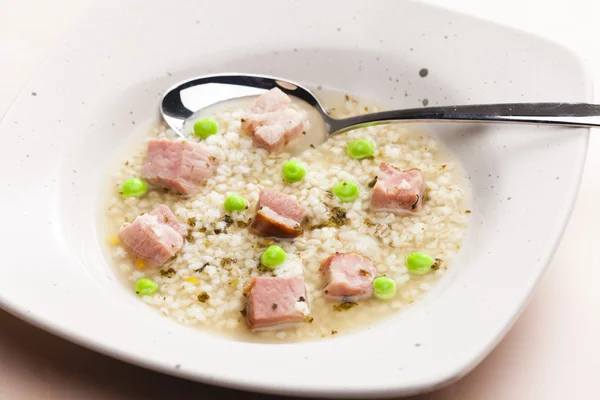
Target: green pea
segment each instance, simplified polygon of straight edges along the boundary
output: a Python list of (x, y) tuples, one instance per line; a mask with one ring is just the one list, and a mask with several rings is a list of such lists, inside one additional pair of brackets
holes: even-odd
[(157, 292), (158, 286), (156, 282), (150, 279), (146, 278), (139, 278), (135, 283), (135, 291), (138, 295), (142, 296), (151, 295)]
[(374, 156), (375, 148), (374, 143), (368, 140), (360, 139), (362, 140), (354, 140), (348, 143), (346, 150), (347, 154), (352, 158), (360, 160), (366, 158)]
[(269, 268), (274, 268), (284, 263), (287, 259), (287, 255), (284, 249), (276, 245), (272, 245), (267, 248), (263, 253), (261, 257), (261, 263), (265, 266)]
[(205, 139), (212, 135), (216, 134), (218, 131), (218, 127), (217, 123), (214, 119), (210, 118), (202, 118), (194, 123), (193, 129), (194, 135), (199, 137)]
[(130, 178), (123, 182), (121, 186), (121, 192), (124, 197), (140, 197), (147, 193), (148, 188), (146, 182), (139, 178)]
[(394, 297), (397, 290), (397, 286), (395, 281), (387, 277), (379, 277), (373, 280), (374, 294), (376, 298), (383, 300), (388, 300)]
[(406, 259), (406, 265), (411, 273), (419, 275), (423, 275), (429, 272), (435, 261), (431, 256), (425, 253), (421, 252), (412, 252)]
[(301, 181), (305, 177), (306, 173), (306, 169), (304, 165), (300, 162), (295, 160), (289, 160), (283, 164), (282, 171), (283, 176), (286, 181), (292, 183)]
[(351, 181), (342, 181), (335, 184), (332, 189), (332, 193), (342, 202), (349, 202), (354, 200), (358, 197), (359, 193), (359, 189), (358, 185)]
[(237, 194), (234, 194), (230, 195), (225, 199), (224, 206), (227, 212), (231, 212), (244, 210), (247, 206), (247, 202), (246, 201), (243, 197)]

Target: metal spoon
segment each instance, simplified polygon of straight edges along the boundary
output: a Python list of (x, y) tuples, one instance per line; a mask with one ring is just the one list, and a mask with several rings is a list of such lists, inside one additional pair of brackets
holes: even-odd
[(386, 111), (368, 114), (342, 119), (335, 119), (329, 116), (317, 98), (307, 89), (297, 83), (285, 79), (269, 76), (246, 74), (217, 74), (198, 77), (180, 83), (168, 90), (161, 103), (161, 112), (164, 119), (175, 132), (183, 137), (184, 122), (198, 111), (216, 103), (242, 97), (259, 95), (273, 88), (277, 87), (287, 94), (303, 100), (316, 109), (323, 117), (329, 135), (355, 129), (368, 124), (382, 124), (403, 121), (419, 121), (423, 122), (446, 121), (512, 122), (516, 123), (553, 125), (577, 127), (600, 127), (600, 105), (584, 103), (515, 103), (429, 107)]

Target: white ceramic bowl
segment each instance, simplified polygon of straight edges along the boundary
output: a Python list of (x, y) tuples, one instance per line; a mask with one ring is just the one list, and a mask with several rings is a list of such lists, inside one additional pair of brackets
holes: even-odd
[[(0, 150), (3, 261), (0, 265), (0, 304), (9, 311), (49, 331), (112, 356), (167, 373), (214, 384), (274, 393), (347, 397), (404, 395), (435, 389), (464, 375), (492, 349), (517, 317), (552, 254), (566, 222), (578, 188), (588, 139), (588, 131), (512, 125), (494, 126), (448, 124), (431, 126), (466, 165), (474, 198), (471, 231), (460, 258), (435, 292), (414, 308), (368, 330), (330, 340), (276, 345), (235, 342), (184, 327), (151, 311), (122, 286), (100, 251), (96, 228), (101, 185), (107, 169), (135, 129), (158, 118), (158, 101), (162, 91), (183, 78), (212, 72), (237, 71), (278, 75), (311, 85), (319, 84), (380, 101), (391, 107), (415, 107), (427, 98), (430, 105), (461, 103), (529, 101), (590, 101), (590, 83), (579, 61), (565, 49), (534, 37), (475, 19), (420, 4), (394, 1), (294, 2), (266, 1), (216, 2), (141, 0), (130, 1), (106, 0), (98, 3), (64, 40), (27, 85), (0, 125), (3, 144)], [(418, 75), (423, 67), (430, 72), (425, 79)]]

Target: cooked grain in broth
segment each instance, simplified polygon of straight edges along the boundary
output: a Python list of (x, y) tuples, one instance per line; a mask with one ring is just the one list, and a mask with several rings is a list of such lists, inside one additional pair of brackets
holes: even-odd
[[(158, 292), (138, 298), (162, 314), (181, 323), (243, 340), (284, 342), (323, 338), (355, 331), (410, 307), (434, 286), (448, 269), (458, 267), (453, 263), (466, 233), (468, 196), (461, 166), (433, 136), (411, 124), (396, 124), (367, 127), (336, 135), (324, 141), (324, 127), (315, 110), (310, 115), (310, 125), (305, 134), (283, 152), (270, 152), (254, 147), (252, 139), (240, 129), (243, 111), (253, 99), (241, 99), (205, 109), (200, 116), (211, 116), (218, 122), (219, 132), (202, 141), (219, 160), (214, 174), (201, 188), (198, 194), (186, 198), (154, 186), (142, 198), (124, 197), (119, 193), (121, 183), (128, 178), (141, 176), (148, 140), (175, 137), (166, 127), (161, 125), (149, 130), (118, 164), (112, 173), (103, 215), (107, 254), (134, 296), (134, 282), (144, 276), (158, 283)], [(259, 263), (263, 251), (271, 244), (279, 244), (290, 258), (302, 262), (310, 312), (303, 322), (291, 328), (251, 332), (245, 322), (245, 300), (244, 289), (252, 277), (277, 274)], [(130, 256), (119, 239), (120, 227), (160, 204), (166, 204), (188, 231), (183, 248), (166, 264), (153, 269)], [(397, 294), (388, 301), (373, 297), (345, 303), (325, 299), (323, 291), (325, 282), (319, 270), (320, 262), (337, 252), (355, 252), (373, 259), (377, 276), (387, 276), (397, 283)], [(374, 178), (380, 173), (379, 163), (389, 163), (401, 170), (420, 168), (428, 187), (420, 213), (400, 214), (370, 211), (370, 200)], [(307, 210), (303, 234), (292, 240), (279, 240), (252, 235), (248, 230), (249, 220), (254, 217), (259, 194), (264, 188), (292, 196)], [(330, 93), (323, 97), (333, 117), (343, 117), (378, 111), (377, 107), (337, 93)], [(424, 275), (411, 274), (405, 264), (406, 255), (416, 251), (425, 252), (439, 260), (431, 272)], [(346, 143), (356, 139), (369, 139), (375, 144), (375, 156), (357, 161), (346, 154)], [(282, 179), (281, 165), (291, 158), (303, 162), (308, 169), (303, 181), (289, 184)], [(358, 184), (360, 192), (356, 200), (342, 204), (331, 192), (333, 184), (348, 179)], [(241, 195), (248, 201), (249, 208), (240, 212), (226, 213), (223, 206), (226, 197), (233, 193)], [(199, 141), (191, 135), (189, 141)]]

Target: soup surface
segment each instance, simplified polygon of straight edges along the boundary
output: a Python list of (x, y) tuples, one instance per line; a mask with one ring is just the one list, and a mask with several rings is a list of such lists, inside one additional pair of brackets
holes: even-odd
[[(241, 99), (204, 109), (199, 117), (210, 116), (218, 122), (219, 132), (203, 140), (190, 135), (188, 140), (204, 142), (219, 160), (214, 174), (197, 194), (187, 198), (153, 186), (143, 197), (123, 197), (120, 192), (122, 182), (132, 177), (139, 177), (146, 157), (147, 141), (158, 138), (175, 138), (174, 134), (162, 125), (149, 130), (139, 142), (123, 156), (110, 175), (108, 194), (102, 216), (108, 256), (134, 296), (134, 283), (143, 276), (158, 283), (158, 292), (138, 298), (168, 317), (187, 325), (200, 327), (243, 340), (279, 342), (314, 339), (339, 335), (361, 328), (410, 306), (432, 288), (448, 268), (454, 268), (453, 261), (460, 248), (468, 223), (468, 194), (461, 166), (433, 136), (411, 124), (397, 124), (372, 126), (336, 135), (325, 140), (323, 124), (315, 113), (309, 115), (310, 124), (305, 135), (281, 152), (269, 153), (253, 146), (252, 139), (240, 129), (243, 111), (254, 99)], [(246, 325), (244, 289), (253, 276), (273, 276), (273, 271), (260, 265), (261, 254), (271, 244), (277, 244), (302, 264), (310, 310), (305, 322), (293, 327), (256, 332), (251, 332)], [(130, 223), (159, 204), (166, 204), (188, 231), (183, 248), (174, 258), (160, 267), (152, 268), (130, 256), (119, 239), (119, 231), (123, 223)], [(381, 300), (373, 297), (347, 304), (325, 299), (323, 293), (325, 282), (319, 270), (320, 262), (336, 252), (355, 252), (370, 257), (374, 262), (378, 276), (387, 276), (397, 283), (397, 293), (391, 299)], [(428, 186), (420, 213), (399, 215), (369, 210), (372, 186), (382, 161), (403, 170), (420, 168)], [(293, 196), (306, 208), (307, 221), (303, 235), (292, 240), (261, 238), (250, 233), (247, 228), (262, 189), (269, 189)], [(378, 111), (376, 107), (339, 93), (325, 93), (322, 97), (332, 116), (339, 118)], [(439, 260), (428, 274), (418, 275), (410, 273), (405, 263), (408, 255), (416, 251), (424, 252)], [(365, 138), (376, 144), (374, 157), (358, 160), (349, 157), (346, 152), (348, 141)], [(287, 183), (282, 177), (282, 164), (289, 159), (301, 161), (307, 168), (306, 176), (301, 182)], [(360, 191), (357, 200), (342, 203), (332, 193), (332, 186), (346, 179), (358, 184)], [(240, 212), (226, 213), (223, 205), (226, 197), (234, 192), (248, 200), (249, 208)], [(294, 100), (298, 107), (305, 106)]]

